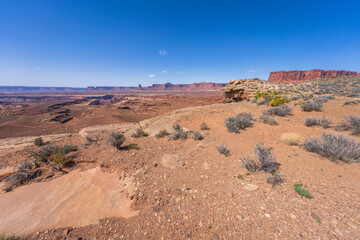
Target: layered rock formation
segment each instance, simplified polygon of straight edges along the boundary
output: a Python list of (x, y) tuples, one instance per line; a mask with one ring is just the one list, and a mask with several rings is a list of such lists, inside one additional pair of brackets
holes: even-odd
[(247, 80), (231, 80), (227, 86), (221, 89), (222, 92), (224, 92), (224, 101), (227, 102), (236, 102), (246, 100), (250, 100), (252, 96), (256, 93), (256, 89), (258, 89), (260, 85), (262, 85), (266, 82), (262, 80), (258, 80), (251, 79)]
[(340, 70), (331, 70), (327, 71), (318, 69), (312, 69), (314, 70), (309, 70), (303, 71), (299, 70), (293, 71), (283, 71), (271, 72), (268, 81), (273, 82), (303, 82), (311, 80), (316, 78), (325, 77), (347, 76), (353, 76), (357, 75), (357, 72)]

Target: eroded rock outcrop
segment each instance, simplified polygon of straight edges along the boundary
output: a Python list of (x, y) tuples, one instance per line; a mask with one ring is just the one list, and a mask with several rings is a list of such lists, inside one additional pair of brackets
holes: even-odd
[(246, 80), (231, 80), (228, 85), (221, 89), (222, 92), (224, 92), (224, 101), (227, 102), (235, 102), (247, 100), (248, 101), (252, 98), (258, 89), (263, 89), (266, 84), (266, 82), (262, 80), (248, 79), (244, 79)]
[(312, 69), (314, 70), (309, 70), (303, 71), (299, 70), (293, 71), (281, 71), (271, 72), (268, 81), (273, 82), (303, 82), (311, 80), (316, 78), (325, 77), (347, 76), (355, 76), (359, 73), (353, 71), (335, 70), (331, 70), (327, 71), (318, 69)]

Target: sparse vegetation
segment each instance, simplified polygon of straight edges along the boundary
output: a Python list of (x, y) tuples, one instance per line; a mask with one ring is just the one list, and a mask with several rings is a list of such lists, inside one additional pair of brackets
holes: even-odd
[(327, 101), (332, 100), (336, 98), (333, 96), (320, 96), (313, 99), (314, 102), (321, 102), (325, 103), (323, 102), (329, 102)]
[(291, 114), (292, 112), (292, 107), (291, 107), (288, 105), (281, 105), (283, 106), (279, 106), (271, 108), (266, 110), (269, 115), (274, 115), (283, 117)]
[(160, 131), (155, 135), (155, 138), (162, 138), (171, 134), (165, 129), (164, 129)]
[(336, 130), (341, 131), (351, 131), (351, 134), (356, 135), (360, 135), (360, 116), (350, 116), (348, 117), (347, 117), (345, 121), (344, 121), (339, 125), (335, 127)]
[(306, 140), (304, 146), (306, 150), (312, 152), (317, 153), (333, 161), (340, 160), (346, 162), (356, 161), (360, 161), (360, 143), (356, 142), (358, 141), (341, 134), (322, 133), (321, 138), (310, 137), (312, 138)]
[(18, 238), (13, 235), (9, 235), (5, 233), (1, 232), (0, 235), (0, 240), (17, 240), (20, 238)]
[(352, 99), (350, 100), (346, 100), (344, 103), (344, 105), (356, 105), (360, 103), (360, 100), (356, 99)]
[(133, 139), (134, 138), (147, 137), (148, 135), (148, 133), (147, 133), (140, 128), (138, 128), (136, 132), (132, 134)]
[(227, 128), (229, 132), (233, 132), (238, 133), (240, 132), (240, 129), (245, 129), (245, 128), (253, 126), (253, 121), (255, 121), (255, 117), (249, 112), (245, 113), (241, 113), (237, 115), (234, 117), (230, 117), (225, 120), (225, 125)]
[(264, 123), (267, 124), (274, 125), (278, 125), (278, 123), (274, 116), (269, 114), (267, 110), (263, 110), (260, 116), (259, 115), (259, 120)]
[(121, 133), (113, 133), (109, 136), (108, 140), (110, 144), (118, 149), (121, 149), (122, 144), (124, 143), (126, 139), (125, 138), (123, 134)]
[(324, 115), (322, 118), (310, 117), (305, 118), (304, 121), (305, 125), (309, 127), (312, 126), (320, 126), (324, 128), (329, 128), (332, 123), (333, 122), (326, 117)]
[(200, 127), (201, 130), (210, 130), (210, 129), (206, 123), (204, 122), (203, 122)]
[(56, 164), (66, 166), (69, 162), (70, 164), (70, 160), (66, 155), (69, 153), (73, 151), (77, 151), (77, 147), (73, 145), (67, 144), (66, 144), (62, 146), (57, 146), (50, 144), (43, 147), (37, 152), (32, 155), (35, 157), (35, 162), (50, 162)]
[(204, 138), (199, 131), (194, 131), (192, 134), (192, 138), (195, 140), (203, 140)]
[(312, 102), (308, 102), (301, 105), (300, 105), (303, 111), (307, 112), (316, 111), (321, 111), (323, 106), (323, 102), (319, 101), (314, 101)]
[(276, 173), (271, 176), (266, 178), (268, 183), (273, 185), (271, 186), (274, 187), (279, 184), (283, 182), (284, 181), (282, 177), (282, 174), (280, 173)]
[(173, 126), (174, 132), (173, 134), (168, 135), (168, 138), (171, 140), (176, 140), (180, 139), (184, 140), (187, 139), (188, 135), (180, 126), (180, 125), (177, 124)]
[(227, 147), (221, 144), (217, 146), (217, 151), (218, 149), (219, 153), (224, 155), (227, 156), (225, 157), (230, 156), (230, 152), (227, 148)]
[(301, 197), (305, 196), (307, 198), (311, 199), (313, 197), (308, 190), (303, 187), (301, 183), (295, 183), (293, 187), (294, 187), (294, 189)]
[(41, 147), (39, 146), (43, 146), (45, 144), (42, 138), (40, 137), (39, 137), (35, 139), (34, 142), (35, 145)]
[(286, 133), (281, 136), (281, 140), (285, 143), (289, 145), (301, 145), (303, 141), (302, 137), (297, 133), (292, 133), (292, 132), (290, 133)]
[(279, 106), (289, 102), (289, 100), (282, 96), (276, 91), (267, 92), (263, 92), (257, 91), (256, 95), (255, 96), (255, 101), (257, 104), (258, 105), (262, 105)]
[(277, 171), (280, 164), (276, 162), (276, 158), (272, 151), (272, 148), (268, 148), (264, 147), (263, 143), (259, 143), (256, 147), (254, 151), (257, 159), (257, 162), (250, 158), (246, 156), (241, 159), (243, 163), (243, 165), (249, 172), (262, 171), (263, 171), (274, 174)]
[(36, 166), (34, 163), (30, 162), (23, 162), (17, 167), (17, 171), (13, 174), (6, 178), (5, 180), (7, 183), (4, 190), (6, 191), (10, 191), (15, 188), (24, 184), (41, 175), (42, 171), (40, 169), (36, 169), (35, 170)]

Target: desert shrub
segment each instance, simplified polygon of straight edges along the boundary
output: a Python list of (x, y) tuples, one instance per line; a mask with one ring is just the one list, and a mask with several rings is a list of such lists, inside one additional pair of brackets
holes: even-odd
[(201, 130), (210, 130), (210, 129), (206, 123), (204, 122), (203, 122), (200, 127)]
[(360, 93), (350, 93), (352, 94), (348, 94), (347, 97), (358, 98), (360, 98)]
[(66, 145), (56, 147), (58, 148), (60, 153), (64, 155), (70, 153), (68, 152), (77, 151), (77, 146), (69, 144), (64, 144)]
[(279, 106), (289, 102), (289, 100), (282, 96), (276, 91), (267, 92), (263, 92), (257, 91), (256, 95), (254, 96), (257, 104), (260, 105), (267, 104), (265, 105), (275, 106)]
[(274, 187), (279, 184), (283, 182), (284, 181), (282, 177), (282, 174), (280, 173), (275, 173), (275, 174), (269, 177), (266, 177), (268, 183), (273, 185), (271, 186)]
[(148, 133), (147, 133), (140, 128), (138, 128), (136, 132), (132, 134), (133, 139), (134, 138), (147, 137), (148, 135)]
[(293, 185), (295, 191), (302, 197), (305, 196), (305, 197), (310, 199), (311, 197), (312, 199), (312, 196), (308, 190), (304, 188), (303, 187), (301, 183), (296, 183), (295, 185), (294, 183), (294, 187)]
[(313, 99), (314, 102), (321, 102), (325, 103), (323, 102), (329, 102), (327, 101), (332, 100), (336, 98), (333, 96), (320, 96)]
[(272, 151), (272, 148), (265, 148), (263, 144), (261, 143), (259, 144), (257, 144), (257, 145), (254, 152), (260, 164), (260, 170), (262, 170), (266, 172), (272, 173), (276, 172), (279, 166), (279, 165), (276, 160), (276, 158)]
[(173, 126), (174, 132), (173, 134), (167, 136), (171, 140), (176, 140), (181, 139), (183, 140), (187, 138), (188, 136), (186, 132), (184, 131), (183, 130), (180, 126), (180, 125), (177, 124)]
[(252, 159), (245, 155), (245, 156), (241, 158), (242, 164), (243, 162), (243, 167), (244, 167), (250, 172), (254, 172), (258, 171), (260, 167), (259, 168), (259, 164)]
[(360, 135), (360, 116), (348, 116), (345, 121), (343, 121), (340, 125), (336, 126), (335, 127), (336, 130), (341, 131), (351, 131), (351, 134), (356, 135)]
[(131, 144), (127, 146), (127, 149), (132, 149), (139, 150), (140, 149), (138, 145), (136, 144)]
[(195, 140), (203, 140), (204, 138), (199, 131), (194, 131), (192, 134), (192, 138)]
[(17, 240), (20, 238), (13, 236), (15, 235), (11, 235), (4, 233), (0, 233), (0, 240)]
[(94, 139), (89, 136), (86, 136), (86, 139), (88, 143), (97, 143), (97, 139), (96, 138)]
[(274, 125), (278, 125), (278, 123), (274, 116), (270, 114), (269, 114), (267, 110), (263, 110), (260, 116), (259, 115), (259, 120), (264, 123), (267, 124)]
[(344, 105), (356, 105), (360, 103), (360, 100), (354, 99), (350, 99), (352, 100), (346, 100), (344, 103)]
[(314, 102), (308, 102), (301, 105), (300, 105), (303, 111), (307, 112), (316, 111), (321, 111), (323, 106), (323, 102), (317, 101), (319, 102), (312, 101)]
[(244, 129), (253, 125), (253, 121), (255, 121), (255, 117), (249, 112), (245, 113), (241, 113), (237, 115), (234, 117), (230, 117), (225, 120), (225, 125), (227, 128), (229, 132), (233, 132), (238, 133), (240, 129)]
[(256, 156), (257, 162), (252, 159), (246, 156), (241, 159), (243, 163), (243, 166), (250, 172), (254, 172), (259, 170), (267, 172), (274, 174), (278, 169), (280, 164), (276, 162), (276, 158), (272, 151), (272, 148), (268, 148), (264, 147), (263, 143), (261, 143), (256, 146), (254, 151)]
[(121, 133), (113, 133), (109, 136), (108, 140), (110, 144), (118, 149), (121, 149), (121, 146), (125, 141), (126, 140), (123, 134)]
[(324, 128), (329, 128), (332, 123), (333, 122), (326, 117), (324, 115), (322, 118), (310, 117), (305, 118), (304, 121), (305, 125), (309, 127), (312, 126), (320, 126)]
[(310, 139), (306, 140), (304, 146), (307, 151), (313, 152), (325, 157), (333, 161), (340, 160), (345, 162), (356, 161), (360, 161), (360, 143), (356, 142), (358, 141), (341, 134), (322, 133), (321, 138), (311, 137)]
[(155, 138), (162, 138), (171, 134), (165, 129), (164, 129), (160, 131), (155, 135)]
[(28, 162), (23, 162), (17, 167), (17, 171), (13, 174), (6, 178), (5, 180), (7, 183), (5, 187), (5, 191), (10, 191), (15, 188), (19, 186), (23, 185), (33, 179), (41, 175), (42, 171), (39, 169), (33, 169), (37, 167), (34, 163)]
[(42, 138), (40, 137), (39, 137), (34, 140), (34, 144), (37, 146), (39, 146), (39, 147), (44, 145), (44, 142)]
[(34, 154), (35, 159), (40, 162), (43, 161), (47, 161), (48, 157), (52, 155), (55, 151), (58, 148), (54, 145), (50, 144), (41, 148), (38, 152)]
[(266, 110), (270, 116), (271, 115), (281, 116), (283, 117), (291, 114), (292, 112), (292, 107), (291, 107), (287, 105), (281, 105), (283, 106), (279, 106), (271, 108)]
[(227, 148), (227, 147), (221, 144), (217, 146), (217, 151), (218, 149), (219, 153), (224, 155), (227, 156), (225, 157), (230, 156), (230, 152)]
[(303, 141), (302, 137), (297, 133), (285, 133), (281, 136), (281, 140), (285, 143), (289, 145), (301, 145)]

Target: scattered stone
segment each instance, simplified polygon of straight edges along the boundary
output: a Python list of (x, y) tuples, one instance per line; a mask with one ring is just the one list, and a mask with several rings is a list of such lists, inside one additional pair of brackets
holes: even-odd
[(243, 188), (243, 189), (247, 190), (251, 192), (257, 190), (259, 187), (257, 185), (253, 184), (245, 184)]

